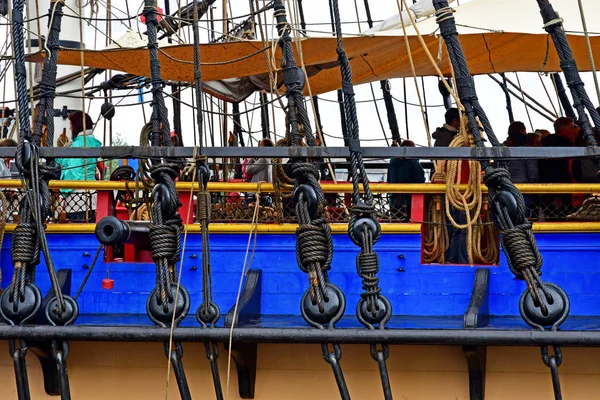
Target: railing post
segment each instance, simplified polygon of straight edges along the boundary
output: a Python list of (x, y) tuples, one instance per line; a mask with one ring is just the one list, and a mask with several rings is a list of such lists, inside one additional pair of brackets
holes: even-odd
[(425, 194), (419, 193), (421, 194), (411, 194), (411, 210), (409, 218), (410, 218), (409, 222), (421, 222), (425, 220)]

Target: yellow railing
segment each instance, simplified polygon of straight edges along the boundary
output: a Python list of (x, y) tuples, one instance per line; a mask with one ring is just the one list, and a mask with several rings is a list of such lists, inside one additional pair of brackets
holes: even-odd
[[(273, 223), (265, 224), (259, 224), (253, 227), (249, 224), (211, 223), (209, 226), (210, 233), (217, 234), (246, 234), (251, 231), (263, 234), (295, 234), (298, 225), (289, 223), (277, 224)], [(534, 222), (532, 231), (542, 233), (554, 233), (585, 232), (589, 233), (600, 232), (600, 222)], [(48, 224), (46, 230), (49, 233), (94, 233), (96, 225), (91, 223), (82, 224), (78, 223), (70, 223), (68, 224)], [(383, 234), (416, 234), (421, 232), (421, 223), (385, 223), (381, 225)], [(343, 223), (334, 223), (330, 225), (333, 234), (346, 234), (348, 225)], [(197, 224), (189, 224), (187, 227), (189, 233), (194, 234), (200, 233), (200, 226)], [(6, 224), (6, 233), (12, 233), (16, 225), (14, 224)]]
[[(517, 188), (523, 193), (528, 194), (562, 193), (600, 193), (600, 184), (516, 184)], [(101, 190), (134, 190), (137, 185), (133, 182), (98, 181), (68, 181), (52, 180), (49, 185), (51, 189), (78, 189)], [(421, 184), (401, 184), (371, 183), (370, 188), (375, 193), (406, 193), (410, 194), (445, 193), (446, 185), (429, 183)], [(212, 192), (257, 192), (259, 184), (255, 183), (217, 182), (209, 182), (208, 190)], [(321, 187), (325, 193), (352, 193), (352, 183), (328, 184), (324, 183)], [(0, 179), (0, 188), (18, 188), (22, 186), (21, 181), (16, 179)], [(182, 191), (188, 191), (192, 189), (191, 182), (177, 182), (177, 190)], [(274, 192), (273, 185), (268, 183), (261, 183), (261, 192)], [(138, 184), (138, 188), (143, 188), (142, 184)], [(466, 185), (461, 185), (462, 189), (466, 189)], [(483, 191), (487, 191), (487, 187), (483, 186)], [(199, 185), (195, 184), (195, 190)]]

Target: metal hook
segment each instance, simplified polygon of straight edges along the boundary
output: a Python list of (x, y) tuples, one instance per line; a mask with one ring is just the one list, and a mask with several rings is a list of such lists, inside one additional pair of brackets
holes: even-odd
[(554, 354), (549, 356), (548, 346), (542, 346), (541, 350), (543, 363), (550, 368), (551, 372), (554, 394), (555, 400), (562, 400), (562, 394), (559, 376), (558, 368), (562, 363), (562, 352), (560, 346), (553, 346)]
[[(17, 339), (9, 340), (9, 352), (13, 360), (14, 365), (16, 382), (18, 397), (19, 400), (29, 400), (30, 396), (26, 363), (27, 346), (23, 340)], [(17, 340), (19, 345), (17, 347)]]
[(213, 342), (204, 342), (207, 357), (209, 361), (213, 378), (213, 382), (216, 396), (217, 400), (223, 400), (223, 393), (220, 378), (219, 370), (217, 361), (219, 354), (218, 345)]
[(331, 365), (333, 372), (340, 394), (342, 400), (350, 400), (350, 395), (345, 380), (341, 366), (339, 362), (342, 356), (342, 352), (340, 346), (337, 344), (333, 344), (333, 351), (329, 350), (328, 344), (322, 343), (322, 349), (323, 355), (326, 362)]
[(67, 369), (67, 365), (66, 361), (68, 357), (69, 353), (69, 349), (68, 342), (64, 341), (56, 341), (56, 340), (52, 342), (52, 355), (55, 360), (57, 368), (59, 380), (60, 395), (62, 400), (71, 400), (70, 388)]
[(381, 349), (377, 349), (377, 344), (371, 344), (370, 349), (371, 355), (375, 361), (377, 361), (380, 373), (382, 383), (382, 387), (385, 400), (393, 400), (390, 381), (386, 363), (386, 361), (389, 355), (389, 348), (387, 344), (382, 344)]
[[(167, 355), (170, 359), (176, 379), (180, 394), (183, 400), (191, 400), (191, 393), (187, 381), (183, 364), (181, 360), (183, 356), (183, 350), (182, 346), (180, 342), (174, 342), (170, 354)], [(165, 342), (165, 350), (168, 354), (169, 348), (169, 344)]]

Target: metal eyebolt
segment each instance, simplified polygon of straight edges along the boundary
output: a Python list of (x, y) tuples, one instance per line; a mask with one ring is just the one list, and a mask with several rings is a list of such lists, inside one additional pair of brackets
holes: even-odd
[(519, 302), (519, 308), (521, 316), (525, 322), (534, 328), (543, 330), (550, 329), (556, 329), (567, 319), (570, 309), (570, 302), (567, 294), (561, 287), (555, 284), (543, 282), (542, 284), (548, 296), (543, 293), (541, 288), (534, 288), (540, 292), (540, 298), (546, 299), (546, 304), (547, 311), (545, 314), (540, 306), (541, 305), (536, 303), (529, 288), (524, 291)]
[(305, 321), (313, 327), (322, 328), (325, 326), (333, 327), (341, 318), (345, 311), (346, 304), (343, 292), (336, 286), (330, 283), (326, 283), (326, 290), (327, 294), (326, 298), (323, 302), (324, 309), (322, 313), (319, 309), (318, 304), (313, 304), (310, 294), (310, 289), (307, 289), (301, 300), (301, 313)]
[(177, 293), (178, 288), (176, 284), (171, 284), (167, 303), (166, 312), (164, 306), (161, 301), (159, 291), (155, 287), (151, 292), (148, 297), (146, 305), (147, 314), (154, 323), (160, 326), (169, 326), (173, 321), (173, 316), (175, 315), (174, 322), (176, 326), (188, 313), (190, 305), (190, 299), (188, 291), (184, 287), (180, 286)]

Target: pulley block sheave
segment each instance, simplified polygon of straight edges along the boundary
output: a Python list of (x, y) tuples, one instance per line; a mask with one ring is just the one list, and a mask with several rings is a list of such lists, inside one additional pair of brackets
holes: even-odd
[(158, 325), (163, 326), (170, 325), (173, 321), (173, 315), (175, 326), (188, 314), (190, 306), (190, 299), (188, 291), (184, 287), (171, 284), (166, 297), (166, 302), (161, 299), (160, 289), (154, 288), (147, 299), (147, 314), (152, 321)]
[(570, 302), (566, 293), (560, 286), (552, 283), (544, 282), (541, 287), (536, 287), (540, 298), (545, 300), (544, 308), (537, 303), (529, 288), (524, 291), (519, 302), (519, 307), (521, 315), (525, 322), (534, 328), (543, 329), (549, 328), (554, 329), (558, 328), (567, 317), (570, 310)]
[(362, 324), (370, 328), (374, 327), (376, 324), (383, 328), (392, 316), (392, 306), (388, 299), (384, 296), (378, 294), (374, 309), (369, 310), (367, 301), (365, 298), (361, 298), (357, 304), (356, 313), (357, 317)]
[(213, 326), (217, 323), (220, 317), (220, 311), (218, 306), (214, 303), (210, 301), (208, 308), (208, 312), (205, 311), (203, 305), (202, 305), (197, 309), (196, 316), (197, 321), (204, 327)]
[(323, 309), (319, 310), (319, 304), (313, 302), (311, 294), (311, 288), (307, 289), (302, 298), (301, 303), (301, 313), (306, 322), (315, 327), (332, 326), (340, 320), (345, 311), (345, 297), (343, 293), (337, 286), (330, 283), (325, 283), (326, 288), (322, 305)]
[(60, 311), (58, 300), (55, 296), (45, 307), (45, 316), (52, 325), (57, 326), (63, 326), (71, 324), (77, 319), (79, 312), (78, 303), (71, 296), (63, 295), (64, 303), (64, 309)]
[(295, 205), (302, 201), (306, 203), (306, 206), (310, 217), (314, 218), (317, 212), (318, 208), (318, 200), (317, 195), (315, 189), (310, 185), (306, 184), (302, 184), (297, 186), (294, 190), (294, 199)]
[(23, 292), (14, 296), (14, 290), (19, 290), (11, 284), (7, 287), (0, 297), (0, 313), (3, 319), (8, 323), (14, 325), (21, 325), (26, 323), (36, 316), (41, 306), (42, 298), (39, 288), (34, 284), (30, 282), (25, 284)]

